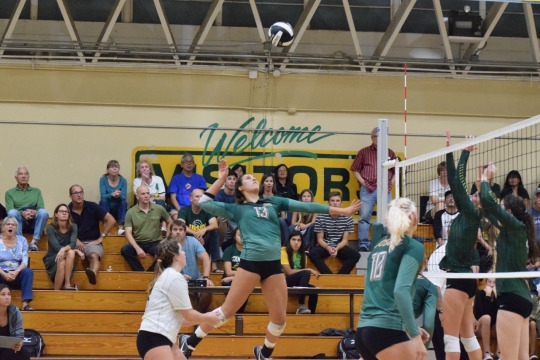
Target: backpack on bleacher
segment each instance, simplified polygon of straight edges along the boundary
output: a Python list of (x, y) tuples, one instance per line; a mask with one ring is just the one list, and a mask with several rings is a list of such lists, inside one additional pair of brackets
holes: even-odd
[(355, 330), (350, 329), (342, 338), (338, 344), (337, 349), (338, 359), (359, 359), (360, 355), (356, 349), (355, 344)]
[(41, 357), (43, 353), (43, 349), (45, 348), (45, 344), (41, 335), (39, 332), (33, 329), (25, 329), (24, 331), (23, 346), (26, 352), (30, 354), (31, 357)]

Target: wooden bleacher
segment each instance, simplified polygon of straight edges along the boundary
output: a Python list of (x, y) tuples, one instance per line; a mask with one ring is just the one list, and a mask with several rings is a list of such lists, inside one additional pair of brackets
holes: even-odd
[[(133, 272), (120, 254), (120, 248), (127, 242), (123, 236), (111, 235), (104, 240), (104, 254), (96, 285), (90, 285), (84, 273), (85, 263), (77, 262), (72, 284), (77, 284), (79, 291), (52, 291), (53, 284), (46, 274), (42, 260), (47, 250), (46, 236), (38, 244), (40, 251), (30, 253), (30, 265), (35, 274), (33, 307), (38, 310), (31, 312), (23, 312), (24, 326), (40, 331), (46, 343), (45, 357), (52, 359), (138, 359), (135, 343), (136, 335), (148, 296), (145, 290), (154, 274), (146, 272)], [(298, 305), (296, 296), (290, 296), (287, 307), (288, 317), (285, 331), (273, 355), (274, 358), (308, 358), (320, 353), (325, 353), (327, 357), (337, 357), (337, 337), (319, 337), (318, 333), (326, 328), (349, 328), (349, 295), (319, 295), (317, 313), (310, 315), (295, 315)], [(230, 321), (210, 335), (198, 347), (192, 357), (251, 357), (253, 347), (261, 344), (268, 321), (267, 309), (261, 294), (251, 294), (245, 313)], [(322, 275), (318, 278), (312, 277), (311, 283), (317, 287), (350, 288), (363, 288), (365, 278), (361, 275)], [(214, 294), (210, 308), (218, 307), (225, 298), (225, 294)], [(329, 257), (328, 262), (330, 268), (335, 271), (341, 267), (339, 260)], [(354, 307), (357, 311), (361, 306), (363, 295), (354, 295)], [(13, 290), (13, 303), (20, 306), (21, 300), (19, 290)], [(216, 285), (220, 284), (221, 274), (212, 274), (210, 278)], [(153, 262), (150, 256), (143, 260), (143, 265), (147, 267)], [(181, 328), (182, 333), (191, 333), (193, 327)], [(433, 251), (426, 245), (426, 253)], [(359, 314), (354, 314), (355, 324)], [(106, 271), (110, 266), (113, 271)]]

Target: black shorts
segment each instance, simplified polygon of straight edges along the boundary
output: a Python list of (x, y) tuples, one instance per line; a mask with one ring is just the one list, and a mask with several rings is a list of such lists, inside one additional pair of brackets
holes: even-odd
[(447, 279), (446, 289), (454, 289), (459, 290), (467, 294), (469, 299), (475, 296), (477, 291), (478, 285), (476, 279)]
[(137, 336), (137, 348), (140, 356), (144, 359), (147, 352), (156, 347), (163, 346), (167, 346), (172, 347), (173, 344), (171, 342), (168, 338), (160, 334), (146, 331), (140, 330)]
[(410, 340), (409, 336), (407, 335), (405, 331), (367, 326), (369, 327), (362, 327), (357, 329), (355, 337), (355, 344), (356, 348), (364, 360), (377, 360), (376, 355), (381, 351), (393, 345)]
[(262, 281), (263, 280), (273, 275), (278, 274), (282, 274), (283, 272), (280, 260), (266, 261), (253, 261), (241, 259), (239, 265), (239, 267), (247, 271), (260, 275)]
[(499, 310), (503, 310), (515, 313), (523, 317), (524, 318), (528, 318), (531, 314), (532, 308), (533, 306), (531, 301), (524, 298), (516, 294), (510, 293), (504, 293), (498, 295)]

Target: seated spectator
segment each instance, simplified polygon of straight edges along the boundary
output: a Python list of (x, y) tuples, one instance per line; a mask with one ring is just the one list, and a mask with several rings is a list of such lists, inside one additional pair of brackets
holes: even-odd
[(276, 182), (275, 182), (273, 174), (267, 173), (262, 176), (259, 187), (259, 193), (260, 197), (265, 198), (273, 196), (277, 194)]
[[(259, 187), (259, 196), (262, 198), (266, 198), (277, 195), (276, 182), (273, 174), (267, 173), (262, 176)], [(279, 217), (281, 240), (282, 245), (284, 246), (288, 237), (289, 230), (289, 226), (286, 220), (287, 216), (286, 212), (282, 212)]]
[[(487, 167), (487, 165), (479, 165), (477, 168), (477, 177), (476, 181), (472, 184), (470, 195), (473, 195), (480, 190), (481, 177), (484, 171)], [(501, 190), (501, 189), (500, 185), (494, 182), (493, 174), (491, 172), (488, 174), (489, 178), (487, 180), (491, 190), (497, 198), (498, 199), (500, 198)]]
[(438, 246), (440, 246), (448, 240), (448, 233), (451, 225), (453, 221), (459, 214), (458, 209), (456, 205), (452, 194), (450, 190), (445, 192), (444, 199), (445, 209), (438, 211), (435, 215), (433, 222), (433, 232)]
[(224, 270), (223, 276), (221, 282), (223, 286), (230, 286), (234, 278), (237, 269), (240, 262), (240, 256), (243, 245), (241, 237), (240, 228), (235, 228), (234, 235), (235, 243), (227, 247), (224, 251), (222, 258), (223, 262)]
[[(74, 222), (77, 226), (77, 237), (76, 246), (80, 251), (84, 253), (89, 265), (85, 271), (90, 284), (96, 285), (97, 281), (97, 276), (100, 266), (100, 260), (103, 255), (103, 248), (102, 243), (104, 239), (116, 223), (113, 216), (101, 208), (98, 204), (84, 200), (84, 189), (79, 185), (74, 185), (69, 188), (70, 197), (72, 201), (69, 205), (70, 212)], [(100, 232), (100, 224), (102, 221), (104, 225), (103, 232)]]
[[(181, 271), (181, 272), (186, 280), (194, 280), (205, 279), (208, 286), (214, 286), (213, 282), (209, 279), (210, 267), (210, 258), (204, 247), (200, 244), (198, 240), (191, 236), (186, 236), (186, 224), (184, 220), (180, 219), (176, 219), (169, 225), (170, 233), (168, 239), (177, 240), (181, 245), (186, 257), (186, 265)], [(201, 312), (205, 312), (208, 308), (212, 299), (212, 294), (208, 293), (192, 293), (190, 297), (195, 309)], [(201, 261), (203, 270), (203, 274), (202, 276), (199, 270), (198, 261)]]
[(298, 194), (296, 185), (292, 181), (289, 169), (285, 164), (279, 164), (274, 170), (274, 175), (276, 182), (277, 195), (280, 196), (295, 200), (298, 200)]
[(0, 336), (6, 336), (19, 338), (21, 341), (17, 343), (10, 348), (0, 348), (0, 359), (7, 360), (30, 360), (31, 357), (27, 349), (23, 346), (24, 332), (22, 315), (17, 307), (11, 303), (11, 292), (9, 286), (6, 284), (0, 284), (0, 305), (0, 332)]
[[(319, 214), (315, 222), (314, 229), (317, 239), (317, 246), (311, 248), (309, 252), (309, 257), (321, 274), (331, 274), (332, 272), (326, 264), (325, 259), (330, 256), (339, 258), (344, 263), (338, 273), (341, 274), (348, 274), (355, 268), (360, 256), (359, 252), (348, 246), (349, 234), (354, 231), (353, 220), (351, 216), (347, 216), (341, 215), (333, 216), (329, 214)], [(341, 207), (342, 200), (340, 192), (330, 192), (328, 202), (330, 207)]]
[(195, 237), (204, 247), (211, 257), (212, 272), (217, 273), (223, 273), (223, 271), (218, 269), (217, 262), (221, 257), (219, 246), (219, 235), (217, 231), (218, 226), (216, 217), (203, 210), (198, 204), (199, 200), (204, 193), (204, 189), (193, 189), (190, 196), (191, 206), (182, 207), (178, 214), (178, 219), (183, 219), (186, 223), (187, 227), (186, 231), (188, 235)]
[[(150, 196), (150, 201), (161, 206), (167, 211), (166, 196), (166, 191), (163, 180), (161, 177), (155, 175), (151, 163), (147, 160), (141, 160), (136, 165), (136, 177), (133, 182), (133, 191), (136, 195), (139, 186), (144, 185), (148, 188)], [(166, 232), (165, 222), (162, 224), (161, 231)]]
[(206, 189), (207, 187), (206, 181), (203, 176), (194, 172), (195, 166), (193, 154), (185, 152), (181, 159), (180, 165), (182, 169), (182, 173), (173, 176), (169, 184), (169, 190), (171, 202), (171, 215), (176, 219), (176, 214), (182, 207), (191, 206), (190, 195), (193, 189)]
[[(305, 213), (297, 212), (293, 212), (291, 222), (290, 231), (295, 230), (301, 232), (304, 243), (305, 250), (309, 251), (310, 248), (315, 245), (316, 239), (313, 229), (314, 229), (314, 224), (318, 214)], [(309, 189), (303, 189), (300, 195), (300, 201), (305, 202), (314, 202), (314, 197), (313, 192)], [(287, 233), (287, 239), (289, 236)]]
[(0, 221), (7, 217), (7, 211), (5, 207), (0, 203)]
[[(125, 235), (128, 243), (121, 248), (121, 254), (129, 264), (133, 271), (145, 271), (139, 259), (145, 258), (147, 253), (154, 257), (157, 245), (162, 241), (162, 233), (160, 227), (161, 222), (164, 221), (170, 224), (172, 221), (166, 209), (150, 201), (150, 191), (146, 185), (142, 185), (137, 188), (137, 204), (128, 210), (126, 214), (125, 231)], [(155, 263), (147, 271), (153, 271)]]
[[(236, 227), (234, 231), (234, 235), (235, 243), (230, 245), (224, 250), (222, 258), (224, 270), (224, 273), (221, 282), (222, 286), (231, 286), (238, 267), (240, 263), (240, 256), (243, 245), (241, 237), (240, 229)], [(248, 300), (247, 299), (237, 312), (238, 313), (244, 313), (247, 305)]]
[(243, 176), (246, 172), (246, 168), (245, 166), (240, 164), (236, 164), (230, 169), (233, 171), (237, 174), (237, 178), (239, 178)]
[(444, 161), (438, 164), (437, 169), (438, 178), (434, 179), (429, 182), (429, 199), (426, 208), (425, 217), (425, 221), (429, 223), (433, 222), (436, 212), (444, 210), (445, 204), (445, 198), (444, 194), (450, 190), (450, 186), (448, 182), (447, 175), (446, 162)]
[(522, 198), (525, 204), (525, 208), (528, 209), (530, 208), (530, 197), (528, 191), (524, 187), (520, 173), (516, 170), (512, 170), (507, 174), (506, 179), (500, 194), (499, 200), (503, 200), (506, 195), (512, 194), (518, 196)]
[[(220, 189), (216, 195), (214, 200), (225, 203), (235, 203), (235, 185), (237, 178), (237, 174), (231, 168), (228, 175), (225, 183), (222, 189)], [(220, 245), (223, 246), (223, 244), (226, 240), (227, 235), (229, 232), (229, 227), (233, 227), (236, 228), (236, 224), (229, 221), (225, 218), (220, 216), (221, 217), (217, 217), (218, 223), (218, 230), (220, 238)]]
[(71, 279), (74, 267), (77, 254), (82, 261), (85, 257), (84, 253), (76, 248), (77, 232), (77, 225), (73, 223), (70, 211), (66, 204), (60, 204), (55, 208), (52, 222), (46, 229), (48, 240), (48, 250), (43, 259), (47, 273), (54, 283), (54, 290), (78, 290), (76, 286), (71, 286)]
[(29, 304), (33, 298), (32, 290), (34, 274), (32, 270), (28, 266), (28, 244), (26, 238), (20, 235), (16, 235), (18, 223), (14, 217), (6, 217), (2, 222), (1, 226), (0, 245), (0, 283), (6, 284), (15, 289), (21, 289), (22, 295), (22, 311), (31, 311), (35, 310)]
[(127, 210), (127, 181), (123, 176), (119, 174), (120, 168), (118, 161), (114, 160), (110, 160), (107, 164), (107, 171), (100, 179), (100, 189), (101, 199), (99, 204), (102, 209), (113, 216), (118, 224), (118, 235), (123, 235), (125, 232), (124, 227), (125, 217)]
[[(274, 175), (276, 186), (278, 196), (285, 197), (294, 200), (298, 200), (298, 194), (296, 185), (293, 183), (291, 174), (288, 167), (284, 164), (281, 164), (276, 167), (274, 171)], [(288, 227), (291, 223), (292, 213), (290, 212), (282, 212), (282, 216), (286, 221)]]
[(490, 350), (491, 339), (496, 337), (496, 323), (498, 308), (497, 294), (495, 288), (495, 279), (493, 278), (486, 279), (486, 284), (483, 290), (479, 290), (477, 291), (474, 303), (474, 316), (478, 323), (477, 329), (477, 333), (481, 338), (482, 346), (484, 353), (483, 360), (493, 360), (493, 355)]
[(5, 192), (6, 207), (8, 211), (8, 215), (16, 218), (18, 222), (17, 235), (22, 235), (23, 233), (33, 233), (33, 237), (29, 247), (29, 251), (38, 251), (37, 243), (41, 238), (49, 217), (49, 213), (45, 210), (42, 195), (40, 189), (29, 186), (29, 180), (30, 174), (26, 167), (20, 165), (15, 172), (15, 178), (17, 182), (17, 186)]
[[(302, 235), (299, 231), (293, 230), (289, 235), (287, 244), (281, 250), (281, 264), (286, 277), (287, 287), (314, 287), (313, 285), (309, 284), (311, 275), (313, 275), (318, 278), (320, 274), (315, 270), (305, 267), (306, 263), (305, 247), (303, 242)], [(318, 298), (318, 294), (313, 294), (309, 295), (308, 306), (305, 305), (305, 299), (306, 295), (301, 295), (298, 296), (299, 307), (296, 312), (296, 314), (315, 314)]]

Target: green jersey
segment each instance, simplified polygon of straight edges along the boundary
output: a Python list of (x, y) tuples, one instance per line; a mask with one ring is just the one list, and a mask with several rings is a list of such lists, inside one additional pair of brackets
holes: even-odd
[(430, 281), (422, 275), (419, 275), (416, 284), (416, 289), (413, 304), (414, 313), (416, 318), (418, 318), (422, 315), (423, 322), (422, 326), (428, 333), (431, 340), (434, 329), (434, 323), (436, 312), (436, 308), (438, 297), (437, 287)]
[(479, 212), (471, 201), (467, 192), (465, 183), (466, 175), (466, 166), (469, 155), (469, 151), (463, 150), (456, 170), (453, 155), (451, 152), (446, 155), (446, 161), (448, 180), (459, 214), (453, 221), (450, 227), (446, 249), (446, 255), (441, 261), (439, 265), (441, 269), (452, 272), (472, 272), (471, 266), (473, 265), (474, 261), (473, 255), (474, 247), (477, 241), (477, 234), (480, 224), (481, 217)]
[[(504, 210), (494, 199), (493, 195), (487, 182), (482, 182), (481, 187), (481, 200), (482, 206), (485, 212), (495, 217), (501, 224), (499, 236), (496, 241), (497, 247), (497, 253), (501, 256), (497, 256), (496, 268), (496, 272), (514, 272), (525, 271), (528, 255), (528, 245), (525, 224)], [(510, 279), (496, 279), (496, 286), (498, 294), (509, 293), (513, 293), (531, 301), (529, 289), (525, 280), (520, 278), (514, 278)]]
[(418, 326), (415, 321), (413, 306), (413, 300), (416, 292), (415, 283), (424, 254), (424, 246), (416, 240), (408, 236), (403, 236), (401, 243), (389, 252), (390, 236), (383, 224), (374, 224), (372, 228), (372, 243), (373, 249), (368, 259), (368, 265), (363, 303), (357, 327), (375, 327), (406, 331), (411, 338), (419, 334)]
[(273, 196), (266, 198), (261, 198), (256, 203), (248, 202), (242, 204), (232, 203), (225, 203), (210, 201), (205, 201), (204, 197), (199, 202), (199, 206), (204, 210), (214, 215), (223, 217), (236, 222), (241, 232), (243, 244), (241, 255), (242, 259), (253, 261), (263, 261), (280, 260), (281, 244), (281, 237), (279, 221), (279, 215), (281, 211), (293, 211), (315, 213), (329, 213), (329, 206), (311, 202), (302, 202), (281, 197)]

